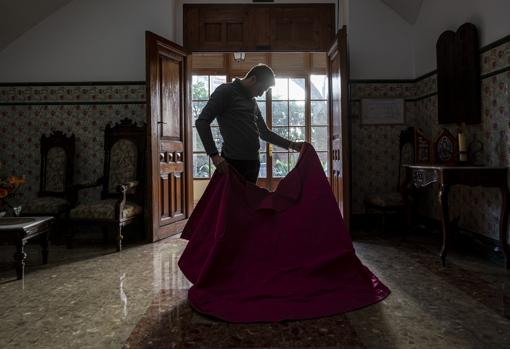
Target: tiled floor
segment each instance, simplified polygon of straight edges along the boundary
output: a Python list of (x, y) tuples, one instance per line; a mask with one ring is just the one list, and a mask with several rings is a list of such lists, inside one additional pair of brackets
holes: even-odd
[(191, 308), (186, 300), (189, 283), (178, 269), (177, 261), (187, 242), (176, 237), (153, 244), (128, 244), (121, 253), (115, 253), (113, 244), (105, 248), (93, 241), (80, 240), (72, 250), (50, 245), (50, 264), (42, 266), (38, 245), (28, 246), (28, 262), (24, 281), (15, 281), (15, 271), (8, 265), (14, 251), (10, 246), (0, 246), (0, 348), (283, 348), (510, 348), (510, 276), (501, 267), (460, 251), (452, 251), (446, 268), (441, 267), (438, 256), (439, 242), (436, 235), (414, 234), (404, 243), (398, 237), (382, 238), (375, 232), (365, 232), (355, 237), (355, 247), (359, 257), (392, 291), (389, 297), (378, 304), (345, 314), (313, 319), (275, 323), (231, 324), (198, 313)]

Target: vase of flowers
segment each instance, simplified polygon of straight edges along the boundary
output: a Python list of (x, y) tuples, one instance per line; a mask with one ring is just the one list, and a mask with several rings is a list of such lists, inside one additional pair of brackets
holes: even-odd
[(26, 183), (25, 178), (12, 175), (5, 175), (4, 173), (2, 164), (0, 162), (0, 217), (5, 215), (8, 210), (10, 210), (14, 216), (18, 216), (21, 211), (21, 205), (16, 202), (16, 198), (19, 194), (19, 190), (20, 186)]

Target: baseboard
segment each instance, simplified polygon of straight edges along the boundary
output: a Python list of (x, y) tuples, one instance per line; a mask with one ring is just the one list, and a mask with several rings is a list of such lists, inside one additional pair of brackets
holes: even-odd
[[(459, 227), (456, 239), (456, 245), (461, 245), (462, 249), (474, 253), (482, 258), (498, 264), (502, 264), (504, 259), (501, 246), (498, 240), (489, 237), (476, 232)], [(351, 218), (351, 225), (354, 230), (373, 229), (378, 227), (383, 228), (380, 226), (381, 218), (381, 214), (372, 214), (361, 213), (357, 214), (353, 214)], [(415, 225), (422, 227), (424, 230), (441, 234), (442, 228), (440, 220), (424, 216), (419, 216), (414, 219)]]
[[(489, 237), (474, 231), (472, 231), (458, 226), (458, 234), (457, 239), (462, 245), (462, 247), (475, 253), (486, 259), (488, 259), (498, 264), (503, 262), (504, 258), (502, 252), (502, 248), (498, 240)], [(425, 222), (427, 227), (441, 231), (441, 220), (424, 216), (420, 218)]]

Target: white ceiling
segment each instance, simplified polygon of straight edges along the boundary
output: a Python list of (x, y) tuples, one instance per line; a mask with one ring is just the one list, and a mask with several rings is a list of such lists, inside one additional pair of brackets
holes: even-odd
[(391, 8), (396, 12), (404, 19), (411, 24), (415, 24), (419, 14), (423, 0), (380, 0)]
[[(40, 22), (61, 7), (73, 0), (0, 0), (0, 51), (28, 30)], [(423, 0), (380, 0), (391, 8), (403, 18), (411, 24), (415, 23), (420, 11)]]
[(52, 13), (73, 0), (0, 0), (0, 51), (28, 30), (40, 22)]

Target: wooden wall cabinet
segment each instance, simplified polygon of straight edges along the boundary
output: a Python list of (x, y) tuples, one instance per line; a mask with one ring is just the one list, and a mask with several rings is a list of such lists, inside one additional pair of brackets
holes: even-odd
[(184, 4), (184, 19), (183, 23), (184, 39), (184, 46), (193, 52), (230, 51), (327, 51), (329, 45), (334, 37), (335, 26), (334, 17), (334, 4), (283, 4), (263, 5), (241, 4)]
[(470, 23), (464, 23), (456, 32), (450, 31), (443, 32), (436, 43), (437, 63), (438, 112), (438, 124), (456, 123), (477, 124), (481, 122), (481, 94), (479, 41), (477, 27)]

